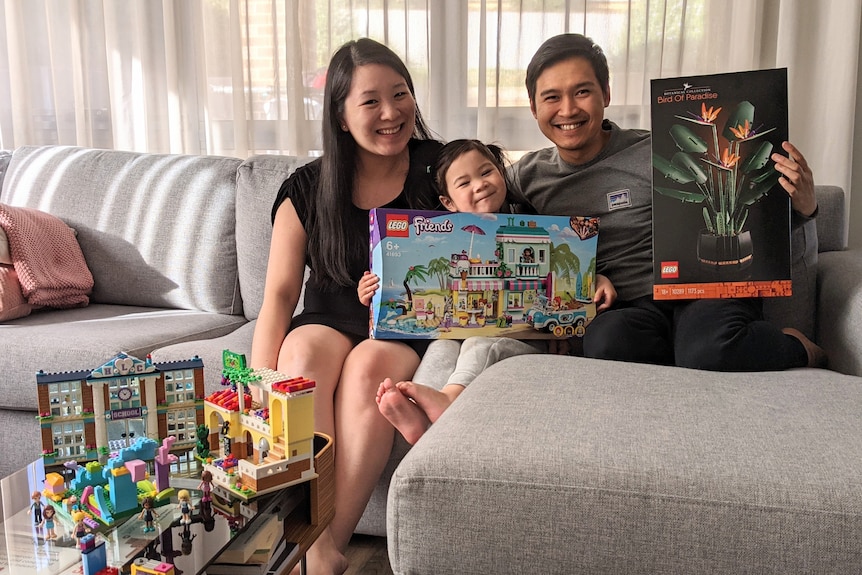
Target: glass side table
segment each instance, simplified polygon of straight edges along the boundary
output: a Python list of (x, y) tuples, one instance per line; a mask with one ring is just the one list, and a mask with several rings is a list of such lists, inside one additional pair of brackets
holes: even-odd
[[(220, 557), (234, 542), (241, 543), (243, 534), (247, 537), (274, 515), (278, 516), (280, 536), (286, 543), (280, 547), (283, 563), (273, 565), (270, 572), (276, 575), (285, 574), (304, 558), (304, 554), (334, 516), (334, 456), (331, 437), (315, 433), (315, 468), (318, 478), (261, 496), (247, 503), (222, 497), (213, 492), (213, 502), (201, 502), (197, 479), (171, 478), (171, 486), (190, 490), (194, 507), (191, 523), (183, 525), (175, 496), (169, 504), (154, 509), (154, 532), (143, 532), (144, 523), (136, 514), (110, 527), (102, 526), (94, 531), (97, 545), (105, 545), (108, 566), (117, 568), (122, 573), (129, 573), (134, 560), (170, 563), (184, 574), (206, 574), (208, 565), (218, 562)], [(44, 490), (45, 468), (40, 458), (23, 469), (0, 480), (0, 574), (23, 575), (81, 575), (83, 570), (71, 520), (64, 513), (57, 513), (55, 521), (56, 539), (48, 538), (47, 526), (35, 524), (30, 508), (32, 492)]]

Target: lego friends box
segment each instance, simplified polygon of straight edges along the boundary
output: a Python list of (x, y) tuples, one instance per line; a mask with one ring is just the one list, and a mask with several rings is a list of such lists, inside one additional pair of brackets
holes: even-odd
[(790, 212), (789, 198), (779, 184), (779, 175), (770, 156), (775, 152), (785, 155), (781, 146), (788, 136), (787, 69), (776, 69), (652, 80), (653, 247), (655, 299), (687, 299), (737, 297), (774, 297), (791, 295)]
[(379, 339), (464, 339), (474, 335), (516, 337), (520, 339), (536, 339), (582, 335), (585, 327), (595, 314), (595, 261), (598, 236), (598, 218), (512, 214), (484, 214), (376, 209), (370, 211), (371, 245), (371, 269), (380, 279), (380, 287), (372, 300), (370, 314), (370, 336)]

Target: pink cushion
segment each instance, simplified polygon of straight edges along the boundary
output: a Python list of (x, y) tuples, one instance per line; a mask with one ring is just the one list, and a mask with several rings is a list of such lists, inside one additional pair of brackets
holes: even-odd
[(88, 304), (93, 285), (93, 279), (76, 239), (74, 231), (56, 216), (31, 208), (18, 207), (0, 204), (0, 225), (7, 235), (12, 261), (25, 298), (28, 304), (61, 308), (84, 306)]
[(13, 267), (4, 265), (0, 265), (0, 321), (6, 321), (26, 316), (31, 312), (32, 306), (28, 304), (23, 295), (17, 274)]

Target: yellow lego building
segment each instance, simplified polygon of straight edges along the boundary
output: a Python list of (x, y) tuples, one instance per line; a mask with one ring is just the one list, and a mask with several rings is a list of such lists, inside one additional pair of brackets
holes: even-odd
[[(315, 382), (301, 377), (290, 377), (277, 371), (265, 368), (253, 370), (245, 367), (245, 356), (224, 351), (225, 370), (222, 382), (225, 388), (208, 396), (204, 403), (204, 418), (209, 431), (209, 446), (211, 458), (204, 467), (212, 473), (214, 483), (230, 490), (232, 494), (245, 499), (316, 477), (313, 461), (314, 415), (314, 396)], [(259, 403), (252, 403), (251, 388), (256, 388), (261, 399)]]

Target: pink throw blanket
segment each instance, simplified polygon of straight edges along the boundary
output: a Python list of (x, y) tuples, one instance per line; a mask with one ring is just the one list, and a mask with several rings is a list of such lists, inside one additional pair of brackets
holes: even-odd
[(87, 306), (94, 282), (73, 230), (57, 217), (35, 209), (0, 204), (0, 225), (7, 235), (13, 265), (21, 285), (23, 294), (30, 305), (63, 308)]

